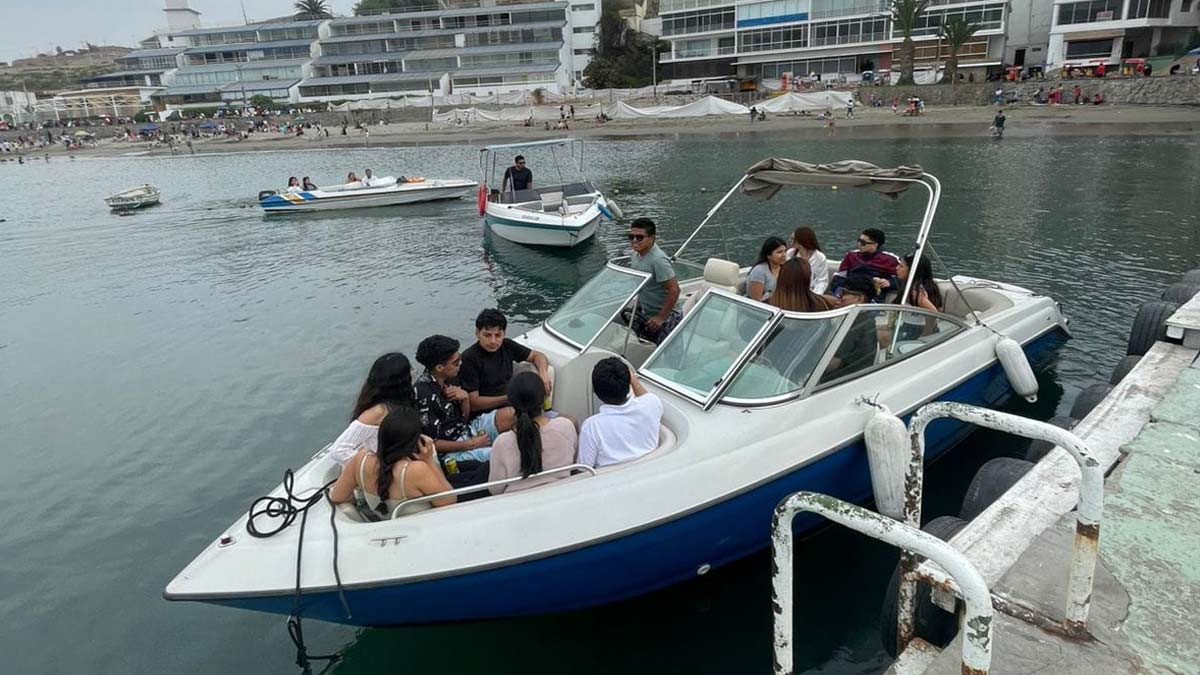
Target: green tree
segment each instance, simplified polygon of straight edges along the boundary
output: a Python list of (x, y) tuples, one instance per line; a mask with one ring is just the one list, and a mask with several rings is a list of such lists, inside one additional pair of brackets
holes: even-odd
[(315, 19), (324, 19), (333, 17), (332, 13), (324, 0), (297, 0), (294, 5), (296, 18)]
[(353, 15), (362, 15), (384, 13), (390, 10), (402, 10), (418, 8), (430, 4), (433, 0), (361, 0), (353, 6)]
[(926, 10), (929, 0), (891, 0), (890, 13), (894, 28), (903, 35), (899, 58), (901, 73), (898, 84), (914, 84), (913, 70), (914, 66), (914, 46), (912, 35), (916, 28), (918, 19)]
[(584, 71), (584, 85), (591, 89), (639, 87), (651, 84), (654, 70), (659, 65), (653, 61), (656, 38), (634, 31), (621, 19), (616, 1), (603, 4), (591, 61)]
[(941, 27), (941, 38), (946, 41), (949, 53), (945, 66), (945, 72), (943, 81), (949, 80), (951, 85), (957, 84), (958, 54), (964, 44), (970, 40), (981, 27), (977, 24), (967, 22), (960, 18), (956, 18)]
[(259, 94), (250, 97), (249, 101), (249, 105), (256, 108), (271, 110), (278, 108), (279, 106), (272, 98), (266, 95)]

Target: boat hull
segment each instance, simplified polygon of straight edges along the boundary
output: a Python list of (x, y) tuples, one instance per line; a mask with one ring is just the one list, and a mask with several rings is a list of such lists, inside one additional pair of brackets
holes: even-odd
[[(799, 490), (816, 491), (859, 504), (871, 499), (871, 486), (865, 447), (860, 439), (815, 461), (751, 487), (724, 500), (648, 528), (550, 556), (453, 576), (399, 584), (354, 587), (344, 592), (352, 614), (347, 617), (335, 590), (316, 591), (303, 595), (299, 613), (308, 618), (362, 626), (418, 624), (487, 619), (575, 610), (641, 595), (692, 578), (706, 569), (726, 564), (769, 546), (772, 511), (783, 497)], [(999, 363), (994, 363), (935, 398), (994, 408), (1008, 398), (1012, 391)], [(935, 459), (972, 431), (974, 427), (952, 420), (940, 420), (927, 430), (927, 460)], [(288, 615), (295, 611), (291, 594), (251, 597), (208, 598), (203, 601), (237, 608)], [(1025, 345), (1026, 354), (1036, 367), (1044, 365), (1055, 348), (1067, 338), (1055, 327)], [(795, 521), (796, 532), (811, 530), (823, 522), (816, 516), (798, 516)]]
[(485, 222), (494, 234), (506, 240), (529, 246), (562, 247), (569, 248), (583, 243), (593, 237), (598, 227), (602, 214), (597, 211), (594, 216), (579, 220), (578, 224), (556, 225), (538, 223), (497, 215), (490, 211), (485, 214)]
[(471, 182), (458, 182), (451, 185), (423, 187), (418, 189), (398, 189), (365, 194), (338, 194), (331, 196), (319, 196), (306, 192), (295, 195), (273, 195), (260, 201), (260, 205), (266, 214), (296, 213), (391, 206), (443, 200), (459, 199), (469, 194), (476, 188), (476, 184)]

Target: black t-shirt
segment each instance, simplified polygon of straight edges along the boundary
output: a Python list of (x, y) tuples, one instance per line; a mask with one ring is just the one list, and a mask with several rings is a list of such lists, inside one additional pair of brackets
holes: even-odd
[(533, 178), (532, 171), (528, 168), (517, 168), (514, 166), (506, 169), (504, 176), (510, 183), (511, 190), (522, 190), (530, 188)]
[(461, 353), (462, 364), (459, 374), (459, 380), (462, 388), (469, 392), (477, 392), (482, 396), (500, 396), (506, 394), (507, 385), (513, 374), (514, 363), (527, 361), (531, 353), (530, 349), (506, 337), (497, 351), (490, 353), (482, 349), (477, 342)]

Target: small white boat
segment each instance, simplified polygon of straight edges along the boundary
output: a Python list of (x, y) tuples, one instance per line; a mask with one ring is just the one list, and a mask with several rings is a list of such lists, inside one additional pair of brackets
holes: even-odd
[(156, 187), (148, 184), (128, 189), (104, 199), (106, 205), (115, 210), (132, 210), (156, 204), (160, 202), (160, 190)]
[(369, 186), (359, 182), (330, 186), (309, 191), (263, 191), (259, 193), (259, 204), (267, 214), (306, 212), (387, 206), (460, 198), (467, 195), (476, 188), (477, 182), (465, 179), (430, 179), (415, 177), (402, 177), (399, 181), (393, 176), (373, 178)]
[[(1069, 334), (1057, 302), (1018, 286), (960, 276), (939, 280), (944, 312), (897, 304), (850, 305), (814, 313), (785, 311), (735, 293), (748, 270), (729, 260), (681, 258), (686, 242), (672, 257), (680, 280), (683, 320), (660, 345), (643, 341), (619, 318), (634, 305), (649, 275), (628, 267), (627, 260), (612, 260), (546, 321), (516, 339), (544, 353), (554, 368), (554, 409), (581, 421), (598, 412), (589, 377), (598, 360), (619, 353), (664, 404), (657, 449), (634, 461), (596, 469), (575, 465), (545, 472), (576, 475), (529, 489), (412, 513), (405, 508), (438, 496), (417, 497), (397, 506), (392, 519), (368, 523), (351, 508), (331, 507), (319, 492), (341, 471), (326, 449), (314, 454), (285, 489), (311, 503), (306, 520), (274, 518), (260, 506), (256, 527), (280, 530), (272, 537), (251, 536), (247, 514), (234, 521), (169, 583), (163, 595), (169, 598), (366, 626), (437, 623), (567, 611), (624, 599), (694, 578), (770, 545), (772, 509), (789, 493), (808, 489), (860, 504), (872, 497), (863, 426), (875, 414), (866, 399), (905, 417), (930, 401), (947, 400), (992, 407), (1009, 398), (1015, 381), (1000, 357), (1019, 345), (1033, 364), (1045, 364)], [(767, 199), (784, 186), (859, 187), (895, 196), (907, 190), (926, 193), (928, 201), (916, 240), (916, 256), (922, 256), (941, 192), (938, 180), (913, 166), (887, 170), (857, 161), (815, 166), (773, 158), (753, 166), (695, 230), (689, 243), (736, 190)], [(927, 434), (926, 460), (935, 459), (971, 430), (971, 426), (945, 419)], [(797, 531), (817, 527), (819, 518), (796, 518)], [(284, 485), (270, 494), (285, 499)]]
[[(582, 142), (572, 139), (557, 139), (546, 141), (488, 146), (481, 150), (481, 167), (484, 182), (479, 192), (480, 214), (492, 232), (506, 240), (531, 246), (572, 247), (590, 239), (595, 233), (601, 218), (621, 215), (618, 207), (602, 195), (582, 174)], [(523, 148), (532, 146), (550, 146), (555, 165), (559, 161), (554, 148), (565, 147), (569, 156), (578, 153), (581, 179), (575, 182), (542, 186), (535, 180), (535, 188), (520, 190), (487, 190), (489, 178), (495, 184), (498, 150)], [(556, 166), (557, 175), (561, 178), (561, 167)]]

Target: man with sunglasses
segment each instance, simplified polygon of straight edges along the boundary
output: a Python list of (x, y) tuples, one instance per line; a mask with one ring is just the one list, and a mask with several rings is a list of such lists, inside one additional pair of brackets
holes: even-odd
[(633, 253), (630, 265), (632, 269), (650, 273), (651, 277), (639, 292), (637, 311), (632, 320), (633, 329), (642, 338), (658, 343), (670, 333), (681, 319), (681, 314), (674, 310), (681, 292), (670, 258), (656, 245), (656, 224), (650, 218), (637, 218), (630, 226), (628, 237)]
[(896, 270), (900, 260), (896, 255), (883, 250), (885, 239), (884, 231), (874, 228), (867, 228), (862, 231), (857, 242), (857, 248), (848, 252), (841, 262), (834, 279), (834, 294), (839, 295), (842, 286), (849, 276), (864, 276), (870, 279), (876, 294), (868, 300), (876, 299), (886, 292), (897, 288)]
[(517, 155), (514, 159), (514, 165), (506, 169), (502, 181), (502, 192), (525, 190), (533, 188), (533, 175), (531, 170), (526, 167), (525, 159), (523, 155)]

